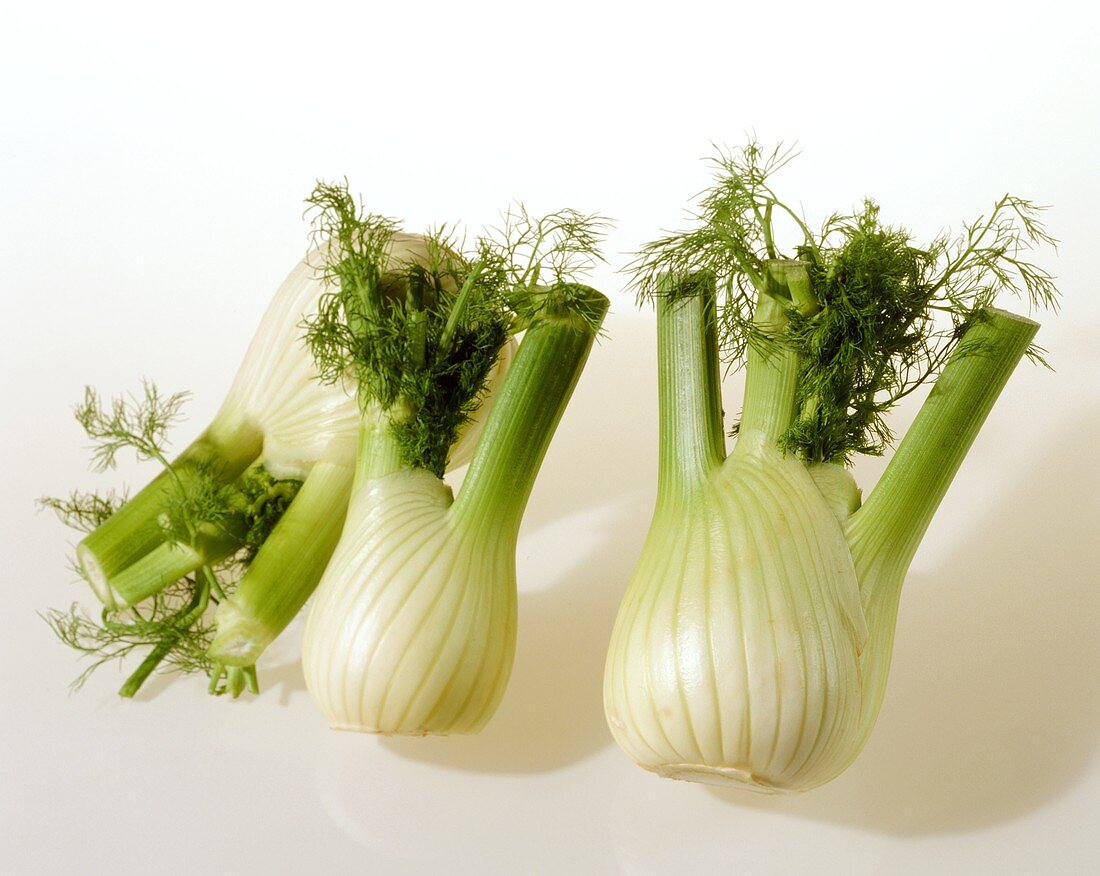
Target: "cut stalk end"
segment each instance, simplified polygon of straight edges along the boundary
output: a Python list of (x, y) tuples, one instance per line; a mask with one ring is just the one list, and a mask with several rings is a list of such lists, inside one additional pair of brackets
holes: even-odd
[(700, 764), (678, 763), (680, 764), (640, 765), (662, 777), (711, 785), (726, 788), (734, 787), (769, 795), (784, 795), (797, 793), (802, 789), (782, 787), (774, 784), (750, 771), (732, 767), (719, 767)]
[(77, 545), (76, 551), (78, 560), (84, 576), (96, 596), (106, 609), (116, 609), (118, 605), (115, 595), (112, 591), (105, 573), (94, 551), (84, 543)]

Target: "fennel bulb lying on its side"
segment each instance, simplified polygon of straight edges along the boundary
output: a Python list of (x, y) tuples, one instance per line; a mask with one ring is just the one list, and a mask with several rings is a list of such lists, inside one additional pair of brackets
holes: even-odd
[[(722, 157), (717, 185), (703, 198), (699, 228), (649, 244), (637, 263), (639, 288), (657, 307), (660, 414), (659, 494), (650, 530), (615, 623), (605, 671), (604, 708), (615, 741), (639, 764), (664, 776), (778, 792), (810, 789), (834, 778), (855, 759), (872, 730), (885, 694), (901, 585), (922, 536), (973, 440), (1018, 361), (1029, 352), (1038, 324), (991, 307), (996, 291), (1016, 286), (1037, 306), (1056, 303), (1051, 277), (1025, 260), (1026, 249), (1047, 241), (1032, 204), (1007, 196), (956, 239), (942, 237), (917, 249), (906, 232), (882, 225), (872, 202), (853, 215), (832, 217), (818, 236), (776, 198), (765, 180), (787, 157), (752, 145), (740, 155)], [(891, 437), (882, 416), (901, 397), (932, 377), (936, 384), (866, 503), (844, 465), (856, 453), (882, 453)], [(747, 368), (744, 404), (733, 450), (726, 455), (719, 392), (719, 350)], [(781, 257), (772, 218), (790, 217), (801, 239), (791, 260)]]
[[(253, 663), (298, 612), (317, 583), (339, 535), (351, 490), (360, 415), (355, 395), (342, 380), (322, 381), (304, 336), (303, 321), (314, 315), (329, 284), (322, 271), (329, 243), (298, 264), (277, 291), (260, 322), (228, 394), (210, 426), (173, 461), (167, 453), (167, 433), (178, 417), (185, 394), (164, 396), (148, 383), (143, 395), (105, 403), (89, 388), (76, 416), (97, 446), (95, 460), (100, 469), (111, 466), (118, 451), (127, 446), (161, 465), (161, 474), (128, 501), (91, 495), (46, 501), (67, 520), (88, 533), (76, 549), (82, 572), (105, 606), (101, 624), (89, 619), (76, 605), (68, 612), (52, 611), (46, 618), (62, 640), (96, 659), (91, 668), (145, 646), (150, 653), (119, 692), (130, 697), (158, 665), (210, 674), (213, 692), (257, 690)], [(396, 232), (387, 241), (384, 269), (404, 271), (433, 259), (434, 241), (427, 237)], [(468, 461), (480, 425), (472, 411), (450, 456), (452, 466)], [(485, 407), (507, 366), (514, 343), (509, 341), (490, 375)], [(204, 615), (210, 602), (218, 604), (212, 627)]]
[[(596, 258), (602, 221), (565, 211), (537, 220), (522, 212), (508, 216), (503, 240), (481, 239), (471, 271), (455, 274), (455, 293), (413, 272), (406, 301), (384, 299), (375, 289), (376, 263), (388, 230), (382, 219), (358, 215), (344, 193), (336, 192), (329, 209), (332, 233), (355, 239), (348, 258), (332, 266), (341, 288), (310, 327), (316, 355), (337, 370), (355, 369), (363, 412), (355, 486), (344, 529), (309, 611), (303, 644), (303, 667), (309, 692), (334, 729), (410, 735), (474, 733), (489, 720), (503, 695), (514, 657), (516, 629), (516, 545), (522, 516), (539, 468), (607, 310), (607, 299), (572, 277)], [(451, 411), (464, 407), (509, 325), (525, 333), (484, 427), (457, 499), (443, 482), (440, 462), (453, 439)], [(359, 350), (382, 351), (367, 358)]]

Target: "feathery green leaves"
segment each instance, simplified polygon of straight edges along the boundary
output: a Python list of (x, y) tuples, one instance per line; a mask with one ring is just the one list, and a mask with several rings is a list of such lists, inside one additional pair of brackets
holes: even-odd
[(105, 405), (94, 388), (86, 387), (83, 401), (75, 408), (74, 415), (93, 443), (92, 462), (94, 470), (101, 472), (114, 467), (118, 451), (125, 449), (133, 449), (140, 460), (156, 459), (166, 465), (167, 436), (173, 425), (179, 420), (182, 408), (190, 395), (186, 391), (164, 396), (153, 382), (143, 379), (141, 395), (131, 394), (115, 398)]
[(314, 216), (314, 240), (323, 261), (322, 274), (332, 287), (322, 298), (316, 315), (306, 321), (306, 337), (324, 380), (332, 382), (354, 376), (361, 406), (376, 405), (391, 415), (392, 427), (406, 465), (442, 475), (459, 429), (477, 407), (485, 381), (507, 336), (510, 318), (502, 296), (502, 279), (482, 263), (472, 263), (456, 251), (456, 244), (445, 229), (417, 238), (397, 234), (394, 222), (366, 212), (348, 192), (346, 184), (318, 183), (308, 200)]
[[(73, 684), (78, 689), (92, 672), (103, 664), (124, 659), (134, 652), (148, 648), (148, 654), (119, 692), (131, 697), (155, 669), (213, 674), (215, 666), (204, 654), (213, 634), (207, 614), (208, 606), (229, 594), (298, 491), (299, 481), (274, 479), (262, 466), (253, 466), (231, 485), (219, 480), (213, 468), (193, 465), (191, 478), (176, 478), (157, 523), (164, 529), (168, 544), (182, 544), (201, 552), (207, 539), (215, 538), (233, 545), (226, 559), (215, 565), (206, 564), (135, 606), (123, 609), (104, 609), (97, 620), (74, 603), (67, 611), (51, 609), (43, 617), (59, 640), (91, 659), (89, 664)], [(150, 381), (144, 381), (141, 394), (130, 394), (104, 402), (90, 386), (75, 413), (91, 442), (93, 467), (101, 471), (114, 465), (120, 451), (131, 448), (141, 460), (157, 460), (171, 475), (175, 471), (168, 459), (167, 435), (179, 418), (188, 393), (163, 394)], [(73, 492), (68, 498), (43, 498), (38, 504), (54, 511), (70, 527), (88, 533), (105, 521), (124, 502), (124, 495)]]
[(119, 495), (112, 491), (104, 493), (73, 491), (66, 497), (43, 497), (38, 500), (39, 507), (53, 511), (66, 526), (84, 533), (91, 532), (112, 515), (126, 500), (126, 494)]
[(606, 217), (565, 209), (539, 217), (531, 215), (522, 204), (516, 204), (502, 214), (502, 223), (479, 240), (479, 258), (505, 278), (507, 286), (506, 300), (516, 319), (514, 330), (519, 331), (542, 319), (579, 320), (584, 327), (599, 331), (605, 310), (580, 280), (604, 260), (600, 250), (611, 223)]
[[(1041, 207), (1009, 194), (998, 200), (990, 214), (967, 224), (958, 236), (941, 235), (925, 246), (915, 246), (908, 231), (882, 223), (878, 205), (866, 199), (858, 210), (833, 215), (814, 233), (803, 217), (777, 197), (769, 179), (793, 157), (793, 152), (780, 146), (769, 152), (752, 142), (739, 152), (719, 153), (713, 186), (701, 196), (692, 229), (669, 234), (643, 247), (631, 267), (640, 298), (692, 294), (691, 276), (712, 276), (720, 295), (718, 325), (722, 357), (734, 368), (743, 364), (750, 344), (765, 352), (775, 342), (799, 352), (801, 365), (795, 422), (780, 442), (783, 448), (813, 462), (847, 461), (854, 454), (882, 454), (893, 438), (883, 416), (900, 399), (936, 375), (953, 352), (967, 326), (989, 309), (998, 295), (1007, 291), (1026, 299), (1032, 308), (1056, 307), (1058, 295), (1052, 276), (1029, 259), (1032, 250), (1055, 243), (1041, 224)], [(776, 283), (768, 265), (792, 257), (807, 268), (811, 300), (799, 300), (795, 290)], [(785, 305), (785, 326), (762, 326), (753, 320), (760, 295), (770, 295)], [(792, 228), (797, 242), (788, 256), (777, 241), (781, 224)], [(1042, 351), (1033, 347), (1028, 354), (1042, 362)], [(677, 284), (663, 281), (665, 276), (682, 278)]]
[(548, 315), (587, 319), (587, 298), (576, 294), (572, 282), (600, 259), (599, 246), (607, 220), (566, 210), (535, 218), (520, 205), (504, 214), (502, 227), (476, 241), (473, 253), (463, 255), (461, 243), (446, 227), (420, 236), (401, 235), (393, 221), (368, 212), (348, 191), (347, 185), (320, 182), (308, 199), (314, 223), (314, 241), (323, 262), (320, 273), (332, 286), (321, 299), (317, 314), (305, 322), (306, 336), (324, 381), (355, 380), (361, 407), (376, 405), (388, 414), (405, 465), (442, 475), (458, 432), (481, 402), (487, 378), (510, 332), (521, 330), (533, 320)]

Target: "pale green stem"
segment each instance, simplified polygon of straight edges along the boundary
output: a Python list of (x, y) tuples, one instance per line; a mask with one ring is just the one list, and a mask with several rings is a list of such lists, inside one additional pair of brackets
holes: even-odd
[(999, 310), (989, 310), (967, 330), (867, 501), (853, 516), (848, 526), (854, 554), (860, 562), (868, 562), (877, 554), (887, 554), (906, 570), (938, 507), (995, 402), (1039, 328), (1034, 321)]
[(133, 698), (148, 678), (173, 649), (178, 640), (178, 636), (161, 642), (151, 650), (138, 667), (126, 680), (118, 691), (120, 697)]
[(188, 604), (175, 618), (174, 629), (146, 656), (138, 667), (126, 680), (119, 691), (119, 695), (126, 698), (132, 698), (162, 661), (172, 652), (181, 637), (185, 635), (206, 610), (210, 594), (209, 586), (203, 581), (195, 590)]
[(1001, 391), (1038, 330), (1037, 322), (993, 309), (969, 327), (865, 504), (850, 518), (846, 528), (870, 636), (862, 656), (864, 682), (863, 741), (869, 735), (883, 699), (890, 664), (900, 592), (911, 561), (935, 513)]
[[(492, 521), (506, 537), (516, 538), (525, 507), (549, 444), (579, 377), (592, 346), (597, 330), (568, 311), (543, 316), (528, 328), (486, 422), (461, 490), (451, 510), (457, 520)], [(608, 305), (607, 299), (594, 290), (578, 287), (590, 300), (589, 312), (598, 309), (601, 321)]]
[(109, 580), (109, 585), (114, 607), (129, 607), (159, 592), (169, 585), (191, 574), (204, 565), (216, 564), (240, 549), (245, 533), (244, 520), (230, 520), (230, 530), (208, 528), (200, 533), (195, 547), (181, 543), (163, 542)]
[(739, 439), (749, 439), (746, 446), (760, 438), (774, 446), (790, 427), (795, 411), (800, 365), (799, 355), (779, 341), (768, 338), (780, 335), (786, 324), (785, 305), (768, 293), (760, 293), (753, 321), (766, 337), (751, 340), (747, 351), (744, 399), (739, 430)]
[(77, 556), (94, 591), (107, 607), (114, 607), (112, 592), (113, 578), (166, 541), (166, 535), (158, 520), (170, 498), (186, 489), (198, 470), (209, 467), (220, 480), (230, 483), (255, 461), (262, 449), (263, 435), (247, 423), (240, 422), (228, 427), (213, 424), (172, 463), (172, 472), (164, 471), (78, 544)]
[(393, 425), (410, 417), (410, 412), (401, 402), (387, 410), (383, 410), (376, 403), (370, 403), (362, 413), (360, 421), (354, 480), (351, 492), (356, 493), (362, 486), (370, 481), (395, 472), (403, 467), (400, 445), (394, 434)]
[(677, 503), (705, 481), (711, 472), (726, 456), (722, 424), (714, 282), (710, 277), (695, 276), (684, 281), (693, 285), (692, 294), (676, 298), (669, 296), (674, 291), (672, 278), (664, 278), (656, 300), (659, 426), (658, 509), (669, 502)]
[(221, 604), (215, 616), (216, 632), (208, 653), (212, 659), (227, 666), (250, 666), (295, 617), (316, 587), (338, 541), (344, 524), (355, 470), (348, 464), (322, 461), (315, 464), (289, 507), (261, 547), (230, 598)]

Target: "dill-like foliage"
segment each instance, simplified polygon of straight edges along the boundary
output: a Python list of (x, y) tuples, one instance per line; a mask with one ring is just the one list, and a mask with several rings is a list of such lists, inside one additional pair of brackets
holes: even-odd
[(91, 532), (113, 514), (126, 500), (126, 494), (119, 495), (112, 490), (104, 493), (73, 491), (66, 497), (43, 497), (38, 500), (38, 507), (54, 511), (63, 524), (69, 527), (85, 533)]
[(315, 242), (324, 260), (323, 275), (332, 287), (321, 299), (317, 314), (306, 322), (306, 336), (324, 381), (342, 380), (349, 371), (355, 376), (361, 406), (376, 405), (385, 411), (395, 411), (391, 425), (406, 465), (442, 474), (458, 430), (476, 407), (484, 382), (507, 336), (509, 319), (498, 278), (459, 255), (445, 230), (425, 236), (425, 253), (415, 260), (403, 260), (391, 254), (395, 227), (392, 221), (366, 212), (342, 184), (318, 183), (307, 202), (312, 207)]
[[(298, 491), (300, 481), (275, 479), (261, 466), (255, 466), (230, 485), (217, 478), (213, 469), (193, 465), (188, 479), (173, 477), (176, 489), (169, 493), (158, 521), (169, 543), (185, 544), (200, 551), (205, 538), (227, 539), (238, 547), (223, 563), (198, 569), (137, 605), (126, 609), (104, 609), (96, 619), (75, 603), (67, 610), (50, 609), (43, 617), (56, 636), (91, 661), (72, 685), (78, 689), (98, 667), (144, 650), (149, 652), (119, 692), (130, 697), (154, 670), (212, 674), (215, 667), (205, 654), (213, 633), (207, 608), (229, 594)], [(170, 473), (174, 471), (167, 455), (167, 434), (179, 419), (187, 393), (163, 394), (150, 382), (144, 381), (142, 393), (123, 396), (105, 403), (93, 389), (86, 388), (84, 399), (76, 409), (76, 418), (92, 441), (92, 466), (99, 471), (114, 466), (118, 452), (131, 448), (141, 460), (156, 460)], [(126, 500), (112, 492), (103, 494), (74, 492), (66, 498), (43, 498), (39, 504), (56, 512), (66, 525), (88, 533), (104, 522)], [(78, 562), (71, 566), (82, 575)]]
[(89, 662), (72, 684), (73, 690), (79, 690), (93, 672), (108, 663), (123, 661), (133, 653), (147, 652), (145, 659), (127, 680), (120, 693), (132, 696), (154, 670), (209, 674), (213, 665), (205, 653), (213, 634), (206, 612), (210, 591), (190, 577), (175, 582), (140, 605), (124, 610), (104, 609), (98, 618), (91, 616), (76, 602), (67, 610), (50, 609), (42, 616), (59, 640), (83, 655)]
[[(853, 454), (882, 454), (893, 438), (883, 416), (900, 399), (936, 375), (957, 347), (966, 326), (989, 310), (998, 294), (1007, 291), (1026, 299), (1032, 308), (1056, 307), (1058, 295), (1051, 275), (1028, 259), (1031, 250), (1054, 242), (1041, 224), (1041, 207), (1009, 194), (998, 200), (990, 214), (967, 224), (959, 235), (943, 234), (924, 246), (916, 246), (909, 231), (882, 223), (878, 205), (867, 199), (857, 211), (833, 215), (814, 233), (801, 215), (778, 198), (769, 181), (794, 155), (782, 146), (768, 152), (752, 141), (743, 150), (717, 155), (714, 185), (700, 196), (694, 228), (662, 237), (643, 248), (633, 264), (634, 283), (641, 299), (690, 294), (699, 287), (688, 279), (700, 274), (713, 278), (721, 301), (718, 316), (721, 354), (731, 367), (742, 366), (750, 343), (766, 351), (769, 344), (780, 343), (800, 353), (801, 368), (795, 422), (779, 443), (809, 461), (848, 461)], [(782, 216), (802, 237), (791, 255), (807, 268), (812, 301), (792, 300), (793, 290), (778, 287), (769, 277), (768, 262), (786, 258), (776, 240), (775, 220)], [(779, 299), (787, 313), (786, 326), (776, 334), (753, 322), (758, 299), (765, 294)], [(1042, 350), (1033, 346), (1028, 354), (1042, 362)]]
[(521, 204), (515, 204), (502, 213), (501, 224), (481, 240), (489, 250), (497, 252), (503, 267), (513, 287), (527, 289), (542, 285), (546, 287), (576, 282), (604, 260), (600, 250), (610, 224), (608, 218), (595, 214), (583, 214), (573, 209), (564, 209), (541, 216), (534, 216)]
[(166, 396), (150, 381), (142, 380), (142, 395), (133, 394), (117, 397), (105, 405), (94, 388), (86, 387), (83, 401), (74, 409), (74, 416), (92, 442), (92, 462), (94, 470), (101, 472), (114, 467), (117, 454), (122, 449), (132, 449), (140, 460), (156, 459), (166, 466), (167, 437), (171, 428), (180, 418), (182, 408), (190, 395), (185, 391)]
[(539, 217), (531, 215), (521, 203), (502, 213), (502, 223), (479, 240), (479, 258), (486, 264), (493, 265), (506, 280), (508, 305), (516, 316), (515, 330), (520, 330), (541, 319), (562, 319), (579, 320), (587, 329), (599, 331), (604, 311), (597, 298), (591, 295), (591, 289), (579, 281), (604, 260), (600, 250), (611, 223), (606, 217), (565, 209)]
[(424, 253), (405, 261), (394, 255), (396, 228), (394, 221), (366, 211), (348, 191), (347, 185), (320, 182), (307, 200), (313, 217), (314, 241), (323, 260), (322, 275), (331, 285), (304, 329), (323, 381), (333, 382), (354, 376), (361, 406), (375, 405), (391, 414), (391, 427), (401, 449), (403, 464), (442, 475), (459, 430), (480, 404), (487, 377), (510, 331), (518, 330), (545, 311), (572, 301), (571, 280), (597, 260), (604, 220), (565, 210), (536, 219), (520, 206), (505, 214), (502, 229), (477, 241), (473, 254), (463, 255), (458, 240), (445, 228), (424, 235)]

